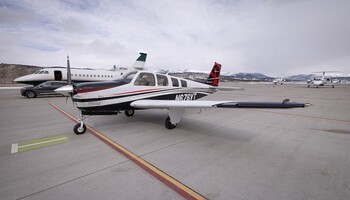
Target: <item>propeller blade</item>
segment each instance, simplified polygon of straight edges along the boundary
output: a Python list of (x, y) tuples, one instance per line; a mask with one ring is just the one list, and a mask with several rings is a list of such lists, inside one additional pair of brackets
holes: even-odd
[(71, 76), (71, 72), (70, 65), (69, 56), (67, 56), (67, 77), (68, 85), (71, 85), (72, 83)]

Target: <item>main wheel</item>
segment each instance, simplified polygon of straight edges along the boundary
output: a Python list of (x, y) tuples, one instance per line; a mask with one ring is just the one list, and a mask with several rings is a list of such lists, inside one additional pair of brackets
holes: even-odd
[(308, 88), (310, 88), (310, 85), (308, 85)]
[(134, 115), (135, 111), (133, 110), (126, 110), (125, 113), (126, 116), (130, 117)]
[(31, 91), (27, 91), (26, 93), (26, 97), (29, 98), (35, 98), (37, 96), (35, 92), (30, 90)]
[(332, 85), (332, 89), (333, 88), (336, 86)]
[(170, 117), (167, 117), (165, 121), (165, 127), (168, 129), (172, 129), (176, 128), (177, 124), (172, 124), (170, 120)]
[(81, 124), (77, 124), (73, 127), (75, 128), (73, 129), (75, 134), (80, 135), (80, 134), (84, 134), (85, 133), (87, 128), (85, 124), (84, 123), (82, 129), (81, 126), (80, 128)]

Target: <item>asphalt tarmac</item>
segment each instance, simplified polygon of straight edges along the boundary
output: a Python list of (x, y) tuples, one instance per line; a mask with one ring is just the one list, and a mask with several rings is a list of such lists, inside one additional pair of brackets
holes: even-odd
[[(98, 133), (87, 132), (83, 135), (75, 135), (73, 131), (74, 121), (53, 106), (56, 106), (68, 114), (77, 117), (78, 113), (70, 100), (63, 97), (45, 97), (29, 99), (20, 96), (18, 89), (0, 89), (0, 199), (181, 199), (186, 198), (185, 191), (197, 194), (199, 198), (220, 199), (350, 199), (350, 85), (341, 85), (334, 88), (309, 88), (301, 84), (287, 84), (274, 86), (270, 84), (223, 83), (223, 86), (242, 86), (246, 91), (219, 92), (204, 99), (216, 100), (281, 101), (286, 98), (298, 102), (307, 102), (314, 105), (306, 108), (286, 109), (224, 109), (188, 110), (176, 129), (169, 130), (164, 127), (164, 121), (168, 112), (164, 110), (150, 110), (136, 111), (134, 117), (127, 117), (123, 114), (115, 116), (91, 116), (86, 121), (87, 125)], [(121, 151), (111, 143), (119, 145), (128, 150), (130, 155)], [(10, 153), (15, 143), (19, 151)], [(102, 137), (110, 139), (111, 144), (105, 141)], [(161, 172), (152, 171), (152, 166)], [(172, 183), (171, 178), (178, 182)]]

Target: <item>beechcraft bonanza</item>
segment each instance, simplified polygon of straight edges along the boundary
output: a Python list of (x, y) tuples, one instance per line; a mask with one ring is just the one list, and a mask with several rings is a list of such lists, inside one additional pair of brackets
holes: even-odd
[[(72, 82), (92, 82), (109, 81), (117, 79), (122, 77), (122, 75), (128, 72), (128, 68), (119, 67), (121, 68), (115, 68), (112, 70), (101, 70), (85, 69), (71, 68), (71, 78)], [(18, 83), (37, 85), (47, 81), (67, 81), (67, 69), (62, 67), (55, 67), (53, 68), (46, 68), (39, 70), (32, 74), (26, 75), (15, 79), (14, 81)], [(144, 67), (147, 55), (148, 54), (139, 51), (139, 56), (132, 67), (136, 69), (142, 70)]]
[[(216, 62), (207, 80), (203, 83), (201, 83), (167, 75), (159, 74), (152, 72), (139, 70), (130, 72), (126, 74), (121, 78), (113, 81), (104, 82), (72, 84), (68, 79), (69, 85), (54, 90), (66, 96), (71, 96), (73, 103), (80, 111), (79, 123), (75, 125), (74, 130), (75, 134), (83, 134), (87, 130), (83, 120), (89, 115), (115, 115), (124, 111), (126, 116), (132, 117), (137, 109), (165, 109), (169, 110), (169, 114), (165, 121), (165, 127), (168, 129), (173, 129), (177, 126), (185, 112), (186, 109), (210, 108), (289, 108), (304, 107), (310, 104), (291, 102), (287, 99), (281, 102), (263, 102), (219, 101), (197, 100), (219, 90), (227, 91), (238, 90), (242, 90), (242, 88), (232, 87), (218, 87), (220, 75), (221, 65)], [(69, 58), (67, 64), (68, 74), (70, 70)]]
[(339, 80), (333, 80), (330, 78), (326, 78), (325, 75), (326, 71), (322, 71), (324, 72), (314, 72), (317, 73), (322, 73), (322, 76), (319, 78), (313, 78), (312, 80), (308, 80), (307, 82), (308, 86), (309, 89), (311, 86), (315, 86), (317, 88), (323, 86), (332, 86), (330, 87), (334, 88), (336, 84), (339, 84)]

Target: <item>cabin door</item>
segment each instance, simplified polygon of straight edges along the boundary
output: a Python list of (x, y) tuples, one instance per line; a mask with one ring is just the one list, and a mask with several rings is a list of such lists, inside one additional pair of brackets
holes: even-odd
[(62, 72), (60, 71), (54, 71), (54, 80), (58, 81), (62, 81)]

